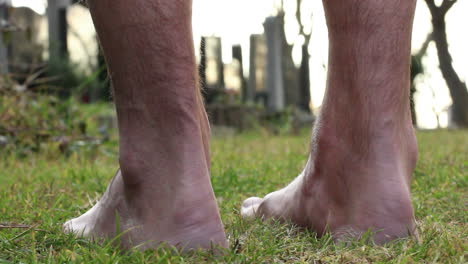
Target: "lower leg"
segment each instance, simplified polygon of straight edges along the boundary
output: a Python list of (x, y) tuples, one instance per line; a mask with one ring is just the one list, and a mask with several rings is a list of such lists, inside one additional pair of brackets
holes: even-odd
[(66, 223), (66, 229), (77, 233), (82, 232), (91, 236), (111, 237), (115, 235), (117, 213), (123, 233), (121, 241), (124, 248), (144, 243), (143, 248), (153, 247), (162, 241), (188, 248), (208, 247), (213, 243), (225, 246), (226, 240), (209, 178), (208, 125), (197, 84), (195, 61), (191, 27), (191, 1), (173, 0), (160, 1), (130, 0), (90, 0), (88, 4), (104, 51), (113, 85), (120, 135), (120, 170), (98, 204), (85, 215)]
[(375, 241), (381, 243), (414, 233), (414, 220), (410, 197), (410, 178), (415, 166), (417, 155), (416, 141), (411, 121), (409, 102), (409, 71), (411, 32), (415, 1), (377, 0), (323, 0), (329, 32), (329, 62), (327, 90), (314, 131), (311, 154), (303, 173), (287, 187), (264, 198), (252, 198), (243, 203), (243, 213), (247, 216), (258, 215), (288, 219), (301, 225), (310, 227), (322, 234), (328, 227), (336, 239), (347, 235), (358, 236), (370, 229), (376, 232)]

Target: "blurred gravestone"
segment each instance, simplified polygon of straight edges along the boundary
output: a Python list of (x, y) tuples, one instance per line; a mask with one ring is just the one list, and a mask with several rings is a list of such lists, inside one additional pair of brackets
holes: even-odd
[(45, 18), (29, 8), (23, 7), (13, 8), (10, 14), (10, 22), (18, 28), (11, 35), (11, 41), (15, 45), (11, 45), (10, 49), (9, 60), (10, 58), (11, 71), (17, 73), (27, 73), (41, 64), (42, 60), (43, 46), (40, 41), (39, 37), (41, 24), (45, 24)]
[(206, 64), (206, 70), (207, 86), (219, 89), (224, 89), (224, 67), (222, 59), (222, 52), (221, 39), (218, 37), (206, 37), (205, 40)]
[(249, 80), (246, 95), (248, 102), (264, 101), (265, 106), (266, 104), (265, 74), (266, 68), (266, 54), (267, 50), (264, 35), (251, 35), (250, 40), (250, 50), (249, 73)]
[(224, 67), (222, 59), (222, 54), (221, 39), (218, 37), (203, 37), (202, 39), (200, 68), (199, 68), (201, 79), (202, 84), (204, 87), (203, 93), (206, 103), (210, 104), (216, 101), (223, 95), (225, 91), (224, 74)]
[(68, 6), (72, 4), (70, 0), (48, 0), (47, 14), (48, 18), (49, 47), (49, 57), (54, 58), (63, 57), (67, 55), (67, 27), (66, 12)]
[(247, 100), (247, 90), (246, 92), (247, 87), (246, 82), (244, 76), (243, 68), (243, 64), (242, 49), (240, 45), (234, 45), (232, 48), (233, 59), (238, 61), (239, 66), (238, 71), (238, 75), (240, 82), (240, 89), (242, 98), (242, 102), (246, 102)]
[(282, 64), (283, 51), (282, 50), (282, 40), (281, 36), (282, 30), (282, 23), (278, 17), (268, 17), (265, 21), (264, 25), (267, 48), (266, 80), (267, 96), (267, 111), (272, 112), (276, 112), (283, 111), (285, 107), (285, 99), (284, 84)]
[(251, 35), (250, 37), (250, 41), (249, 62), (249, 76), (248, 83), (245, 95), (247, 103), (248, 102), (253, 102), (255, 97), (256, 85), (256, 62), (255, 62), (257, 50), (256, 45), (256, 38), (260, 35)]
[(11, 0), (0, 0), (0, 74), (3, 74), (8, 73), (8, 65), (9, 67), (8, 58), (8, 52), (6, 36), (8, 35), (8, 9), (10, 5)]

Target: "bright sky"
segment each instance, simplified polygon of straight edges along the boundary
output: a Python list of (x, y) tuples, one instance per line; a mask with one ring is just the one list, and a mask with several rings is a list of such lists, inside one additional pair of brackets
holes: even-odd
[[(223, 61), (230, 62), (231, 45), (240, 43), (243, 47), (244, 58), (248, 58), (249, 42), (249, 36), (254, 33), (262, 33), (264, 17), (275, 13), (275, 6), (280, 0), (193, 0), (193, 18), (195, 43), (198, 47), (199, 37), (213, 35), (221, 37), (223, 42)], [(447, 118), (446, 109), (452, 103), (447, 88), (438, 68), (438, 61), (435, 47), (432, 43), (428, 50), (428, 54), (424, 59), (426, 75), (418, 80), (418, 91), (416, 95), (416, 104), (420, 126), (426, 128), (435, 128), (437, 124), (435, 112), (439, 114), (442, 127), (447, 125)], [(308, 26), (312, 26), (312, 36), (311, 45), (309, 49), (311, 54), (311, 85), (312, 103), (315, 109), (320, 106), (323, 97), (326, 75), (328, 42), (324, 15), (321, 0), (316, 0), (305, 1), (304, 10), (311, 10), (313, 15)], [(468, 80), (468, 35), (465, 28), (468, 24), (468, 1), (460, 1), (449, 11), (447, 18), (447, 33), (454, 66), (460, 77), (464, 80)], [(431, 29), (429, 12), (424, 1), (419, 0), (415, 18), (413, 40), (413, 51), (417, 51)], [(296, 1), (284, 0), (286, 7), (286, 34), (289, 42), (299, 44), (301, 40), (296, 37), (297, 28), (293, 15)], [(40, 13), (45, 13), (46, 0), (12, 0), (13, 6), (28, 6)], [(293, 57), (297, 63), (300, 58), (300, 50), (296, 47), (293, 51)], [(248, 71), (248, 59), (244, 59), (245, 63), (244, 68)]]
[(40, 14), (42, 14), (45, 12), (47, 0), (11, 0), (13, 6), (17, 6), (17, 7), (21, 6), (25, 6), (29, 7), (35, 11)]
[[(241, 43), (244, 48), (244, 58), (248, 58), (249, 34), (263, 32), (262, 24), (265, 16), (274, 13), (276, 0), (264, 0), (260, 1), (242, 0), (235, 1), (225, 0), (194, 0), (194, 35), (197, 40), (199, 35), (214, 35), (221, 36), (223, 43), (224, 62), (229, 62), (231, 55), (230, 45)], [(451, 99), (447, 87), (438, 67), (437, 50), (432, 42), (424, 61), (426, 73), (424, 77), (418, 79), (418, 91), (415, 97), (418, 115), (418, 122), (422, 128), (437, 128), (437, 121), (435, 111), (439, 116), (440, 126), (447, 127), (447, 109), (451, 104)], [(310, 66), (311, 70), (311, 87), (312, 103), (314, 108), (320, 107), (323, 97), (326, 79), (328, 43), (326, 25), (321, 1), (317, 0), (305, 1), (306, 5), (303, 10), (313, 10), (312, 23), (312, 40), (309, 49), (311, 56)], [(468, 24), (468, 1), (459, 1), (449, 12), (447, 16), (447, 32), (450, 51), (452, 55), (454, 67), (463, 80), (468, 80), (468, 35), (465, 28)], [(413, 51), (417, 51), (425, 40), (432, 27), (430, 23), (430, 14), (423, 0), (418, 1), (414, 24), (413, 43)], [(301, 44), (301, 40), (296, 37), (297, 28), (294, 15), (295, 1), (284, 0), (285, 4), (291, 3), (293, 5), (286, 5), (286, 30), (288, 42)], [(298, 64), (300, 58), (300, 50), (298, 45), (293, 51), (293, 57)], [(244, 68), (248, 68), (247, 62)]]

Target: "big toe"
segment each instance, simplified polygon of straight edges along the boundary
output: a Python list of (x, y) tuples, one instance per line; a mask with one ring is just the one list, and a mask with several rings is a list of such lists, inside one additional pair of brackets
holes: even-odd
[(69, 220), (63, 224), (63, 231), (66, 233), (72, 233), (79, 236), (87, 236), (89, 232), (89, 229), (87, 224), (85, 220), (78, 218), (76, 218)]
[(243, 202), (241, 209), (241, 213), (242, 217), (247, 218), (255, 218), (259, 207), (260, 205), (263, 201), (263, 199), (258, 197), (250, 197)]

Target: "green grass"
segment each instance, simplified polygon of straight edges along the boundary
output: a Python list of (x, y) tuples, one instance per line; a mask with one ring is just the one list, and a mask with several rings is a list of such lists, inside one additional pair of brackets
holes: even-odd
[(212, 144), (212, 180), (231, 247), (221, 257), (202, 251), (182, 255), (164, 248), (142, 252), (121, 252), (109, 243), (102, 245), (61, 233), (61, 224), (66, 220), (85, 212), (104, 190), (117, 168), (117, 145), (115, 140), (98, 147), (80, 148), (69, 157), (65, 157), (56, 150), (56, 145), (45, 147), (41, 153), (32, 155), (24, 159), (18, 159), (12, 154), (0, 154), (0, 224), (24, 224), (25, 228), (0, 228), (0, 263), (212, 263), (216, 262), (223, 263), (465, 263), (468, 246), (467, 206), (468, 146), (468, 131), (436, 131), (418, 132), (420, 155), (412, 186), (413, 200), (421, 240), (406, 239), (381, 247), (358, 242), (347, 246), (335, 245), (328, 236), (317, 238), (313, 232), (300, 230), (289, 224), (250, 222), (243, 221), (238, 213), (241, 201), (252, 195), (262, 196), (285, 185), (297, 175), (304, 165), (308, 149), (308, 133), (304, 132), (299, 136), (280, 135), (272, 136), (265, 132), (259, 131), (230, 137), (214, 138)]

